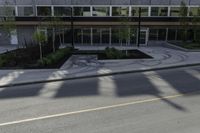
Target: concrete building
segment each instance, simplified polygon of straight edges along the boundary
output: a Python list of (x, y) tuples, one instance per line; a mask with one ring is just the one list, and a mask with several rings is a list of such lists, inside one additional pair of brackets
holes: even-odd
[[(32, 37), (35, 30), (39, 30), (47, 36), (50, 36), (50, 29), (49, 22), (52, 16), (60, 17), (63, 21), (62, 26), (58, 32), (61, 36), (62, 43), (67, 44), (71, 44), (72, 33), (74, 34), (73, 42), (77, 45), (92, 45), (90, 46), (103, 45), (114, 46), (121, 45), (121, 43), (132, 46), (136, 46), (138, 39), (138, 25), (139, 7), (141, 7), (141, 20), (140, 41), (141, 45), (146, 45), (162, 41), (173, 40), (181, 40), (182, 28), (179, 19), (180, 19), (179, 15), (181, 0), (0, 0), (0, 17), (4, 18), (8, 12), (4, 8), (9, 8), (11, 15), (15, 16), (16, 29), (12, 29), (12, 31), (7, 32), (2, 27), (2, 23), (0, 23), (1, 27), (0, 32), (0, 45), (21, 45), (27, 42), (31, 42), (33, 41)], [(191, 21), (192, 16), (197, 16), (200, 5), (200, 0), (184, 0), (188, 9), (187, 15), (187, 19)], [(120, 39), (120, 34), (127, 25), (128, 35), (128, 39)], [(73, 20), (74, 28), (73, 33), (71, 30), (71, 8), (73, 13)], [(125, 25), (123, 20), (127, 20)], [(192, 35), (187, 37), (190, 39)]]

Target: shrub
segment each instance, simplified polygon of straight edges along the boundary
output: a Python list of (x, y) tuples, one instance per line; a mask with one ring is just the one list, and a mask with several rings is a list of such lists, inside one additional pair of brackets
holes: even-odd
[(105, 50), (105, 53), (104, 53), (107, 58), (110, 59), (119, 59), (123, 57), (125, 55), (122, 53), (123, 52), (114, 48), (109, 48), (108, 46)]
[(72, 52), (72, 49), (68, 48), (63, 48), (65, 49), (60, 49), (58, 50), (54, 53), (52, 53), (48, 55), (41, 60), (38, 60), (37, 63), (39, 66), (49, 66), (53, 65), (61, 60), (66, 57), (70, 56)]

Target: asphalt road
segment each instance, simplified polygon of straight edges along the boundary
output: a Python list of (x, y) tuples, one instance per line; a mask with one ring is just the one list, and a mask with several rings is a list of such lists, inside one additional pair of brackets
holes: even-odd
[(189, 67), (191, 68), (186, 68), (140, 73), (128, 74), (102, 77), (58, 82), (43, 84), (30, 85), (5, 88), (0, 88), (0, 133), (123, 133), (189, 133), (199, 133), (200, 129), (200, 76), (200, 67)]

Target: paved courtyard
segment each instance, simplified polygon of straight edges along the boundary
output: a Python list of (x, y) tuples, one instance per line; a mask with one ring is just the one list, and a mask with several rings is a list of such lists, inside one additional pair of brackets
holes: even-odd
[(138, 49), (147, 54), (153, 57), (152, 59), (139, 59), (117, 60), (97, 60), (97, 57), (94, 55), (88, 56), (78, 55), (74, 55), (59, 69), (32, 70), (0, 70), (0, 86), (6, 86), (10, 84), (19, 84), (29, 82), (37, 82), (51, 80), (68, 79), (89, 76), (101, 75), (108, 74), (126, 72), (133, 71), (131, 72), (144, 71), (172, 67), (181, 66), (185, 66), (195, 64), (200, 64), (200, 52), (186, 52), (167, 48), (161, 47), (141, 47), (133, 49)]
[(12, 50), (16, 49), (18, 47), (15, 45), (2, 45), (4, 46), (0, 46), (0, 53), (2, 53)]

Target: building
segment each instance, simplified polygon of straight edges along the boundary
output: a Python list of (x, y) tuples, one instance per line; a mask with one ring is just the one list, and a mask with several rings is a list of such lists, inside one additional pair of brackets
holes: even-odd
[[(11, 12), (9, 15), (14, 15), (15, 17), (16, 28), (11, 30), (9, 35), (3, 28), (0, 29), (0, 45), (20, 45), (33, 41), (32, 37), (35, 30), (41, 30), (47, 37), (50, 33), (49, 22), (52, 16), (56, 16), (61, 17), (63, 21), (62, 26), (58, 32), (61, 37), (61, 41), (66, 44), (71, 43), (73, 38), (75, 45), (88, 45), (93, 46), (100, 45), (116, 46), (121, 44), (125, 45), (136, 46), (138, 39), (138, 33), (139, 7), (141, 7), (141, 19), (140, 42), (143, 45), (170, 40), (181, 40), (181, 36), (183, 28), (180, 23), (179, 18), (180, 20), (179, 14), (180, 10), (181, 0), (0, 0), (0, 14), (1, 18), (5, 17), (7, 12), (4, 7), (8, 7)], [(197, 16), (200, 5), (200, 0), (184, 0), (188, 9), (187, 14), (187, 19), (191, 21), (192, 16)], [(129, 40), (120, 39), (120, 33), (125, 28), (122, 20), (127, 20), (125, 25), (128, 25), (129, 36)], [(72, 31), (72, 19), (73, 20), (73, 33)], [(191, 38), (192, 34), (190, 34), (187, 39)], [(72, 13), (74, 17), (71, 17)], [(0, 23), (1, 27), (2, 27), (2, 23)], [(72, 38), (72, 32), (74, 35)]]

